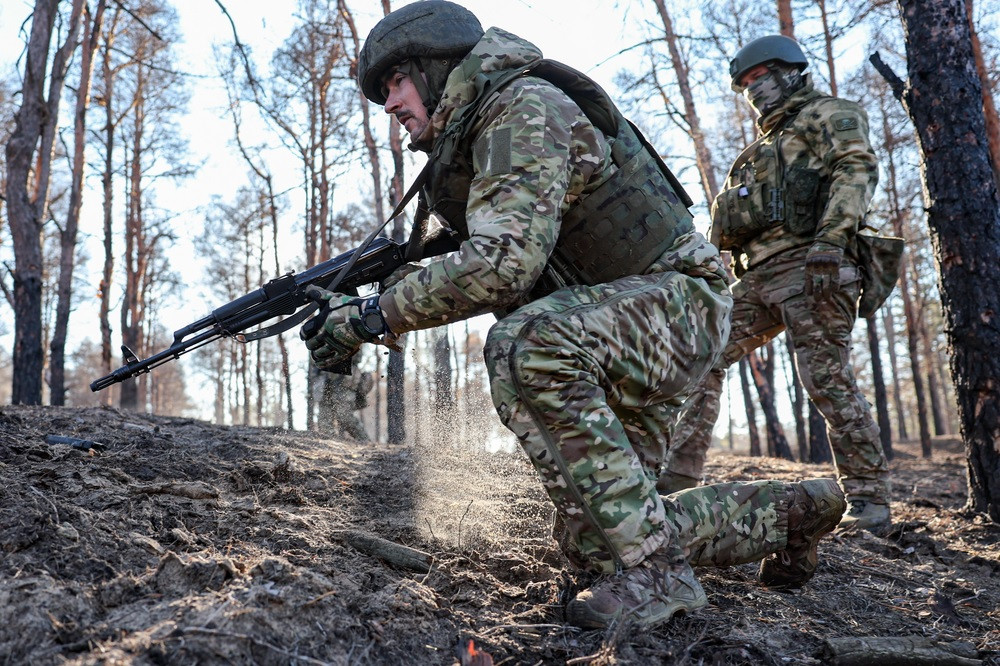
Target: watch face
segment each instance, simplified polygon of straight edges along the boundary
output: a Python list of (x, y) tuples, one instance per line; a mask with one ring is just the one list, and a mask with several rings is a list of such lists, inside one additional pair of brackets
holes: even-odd
[(384, 322), (379, 312), (377, 311), (369, 311), (362, 314), (362, 324), (367, 331), (374, 335), (380, 335), (384, 333)]

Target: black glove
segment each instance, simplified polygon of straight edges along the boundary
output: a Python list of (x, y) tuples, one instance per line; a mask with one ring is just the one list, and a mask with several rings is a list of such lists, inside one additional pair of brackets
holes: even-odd
[[(306, 295), (322, 305), (320, 313), (300, 328), (300, 337), (305, 343), (316, 366), (323, 370), (331, 370), (346, 363), (358, 350), (363, 342), (379, 342), (381, 336), (389, 333), (376, 296), (363, 299), (333, 292), (311, 285), (306, 289)], [(317, 323), (322, 316), (322, 324)]]
[(815, 241), (807, 253), (805, 264), (805, 294), (816, 300), (825, 300), (830, 298), (839, 284), (839, 271), (844, 252), (843, 248), (823, 241)]

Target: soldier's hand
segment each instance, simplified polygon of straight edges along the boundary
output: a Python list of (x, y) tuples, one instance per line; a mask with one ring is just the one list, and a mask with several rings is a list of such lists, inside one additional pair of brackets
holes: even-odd
[(844, 249), (837, 246), (823, 241), (815, 241), (807, 253), (805, 264), (805, 294), (816, 300), (824, 300), (829, 299), (839, 285), (839, 270), (843, 257)]
[(351, 319), (358, 317), (360, 299), (310, 285), (306, 291), (307, 296), (322, 305), (320, 312), (300, 328), (300, 338), (304, 341), (316, 366), (323, 370), (329, 370), (349, 360), (366, 340)]

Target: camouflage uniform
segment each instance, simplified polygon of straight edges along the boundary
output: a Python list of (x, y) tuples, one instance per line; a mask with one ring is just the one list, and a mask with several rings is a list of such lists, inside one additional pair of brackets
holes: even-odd
[[(747, 484), (697, 489), (682, 497), (662, 498), (654, 488), (662, 452), (664, 415), (672, 412), (715, 362), (729, 333), (730, 297), (717, 249), (693, 229), (686, 213), (674, 244), (641, 273), (594, 286), (570, 286), (555, 291), (539, 289), (540, 279), (559, 238), (561, 219), (577, 200), (596, 189), (615, 172), (607, 139), (564, 92), (545, 80), (527, 75), (504, 86), (473, 127), (467, 159), (474, 169), (457, 251), (408, 274), (386, 290), (380, 300), (389, 329), (398, 334), (492, 312), (500, 318), (489, 334), (485, 352), (494, 403), (503, 423), (514, 432), (537, 469), (567, 531), (566, 549), (571, 558), (589, 569), (608, 573), (632, 567), (679, 536), (697, 563), (727, 564), (758, 559), (783, 547), (788, 525), (782, 521), (781, 484)], [(475, 99), (475, 75), (520, 67), (542, 56), (533, 45), (493, 27), (451, 74), (428, 130), (415, 144), (426, 149), (445, 133), (454, 114)]]
[[(848, 358), (860, 287), (854, 239), (877, 184), (877, 163), (869, 143), (867, 115), (859, 104), (819, 94), (806, 74), (805, 85), (790, 96), (783, 105), (760, 120), (761, 137), (741, 155), (732, 168), (724, 190), (713, 206), (713, 236), (723, 248), (733, 251), (741, 278), (733, 287), (732, 335), (720, 360), (692, 396), (677, 425), (664, 466), (669, 472), (699, 479), (719, 409), (719, 400), (726, 368), (787, 329), (802, 381), (809, 395), (826, 420), (840, 482), (848, 497), (866, 498), (877, 504), (889, 503), (888, 468), (868, 402), (859, 390)], [(839, 272), (839, 285), (829, 300), (814, 300), (805, 293), (805, 259), (810, 246), (818, 240), (846, 250)], [(767, 220), (770, 190), (777, 187), (784, 190), (784, 222), (772, 223), (742, 239), (730, 227), (728, 215), (745, 214), (749, 220)]]

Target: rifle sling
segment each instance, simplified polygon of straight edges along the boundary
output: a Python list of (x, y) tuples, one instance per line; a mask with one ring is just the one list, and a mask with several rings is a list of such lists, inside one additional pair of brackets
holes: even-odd
[[(331, 280), (325, 289), (329, 291), (336, 291), (342, 280), (353, 268), (357, 261), (386, 226), (401, 213), (427, 180), (432, 162), (428, 161), (404, 195), (391, 214), (379, 227), (372, 231), (353, 253), (349, 261)], [(250, 342), (280, 334), (300, 324), (314, 313), (320, 307), (316, 302), (307, 305), (292, 315), (271, 326), (264, 327), (246, 335), (236, 336), (237, 340), (241, 342)]]

